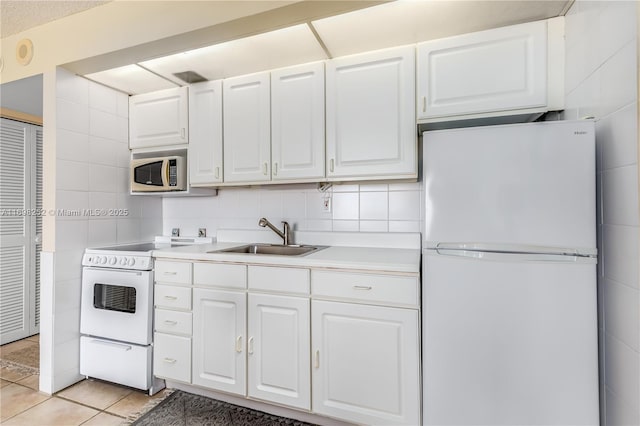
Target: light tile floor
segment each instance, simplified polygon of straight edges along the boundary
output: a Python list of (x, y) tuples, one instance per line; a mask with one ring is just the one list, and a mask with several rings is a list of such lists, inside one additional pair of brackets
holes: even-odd
[[(3, 367), (0, 371), (0, 424), (5, 425), (62, 425), (66, 426), (79, 425), (120, 425), (132, 414), (139, 412), (150, 400), (163, 397), (164, 390), (150, 398), (145, 392), (93, 379), (84, 380), (53, 395), (49, 395), (38, 391), (39, 376), (20, 373)], [(23, 348), (27, 344), (38, 341), (32, 338), (0, 346), (0, 353), (6, 353)]]

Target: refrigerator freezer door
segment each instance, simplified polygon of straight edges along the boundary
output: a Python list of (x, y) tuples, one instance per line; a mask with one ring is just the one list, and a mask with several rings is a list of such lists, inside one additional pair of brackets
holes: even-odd
[(469, 242), (587, 248), (596, 248), (595, 212), (595, 146), (593, 121), (557, 121), (540, 123), (482, 127), (430, 132), (424, 132), (425, 241), (440, 242)]
[(424, 399), (423, 412), (425, 425), (507, 425), (524, 424), (547, 425), (597, 425), (599, 420), (598, 403), (597, 326), (596, 307), (596, 265), (547, 262), (524, 263), (498, 260), (481, 261), (470, 258), (438, 255), (435, 250), (424, 250), (423, 255), (423, 373)]

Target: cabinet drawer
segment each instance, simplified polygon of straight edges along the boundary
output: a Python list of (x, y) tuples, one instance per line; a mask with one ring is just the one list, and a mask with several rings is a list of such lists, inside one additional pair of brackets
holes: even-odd
[(182, 312), (159, 309), (155, 309), (155, 330), (159, 332), (182, 334), (191, 335), (192, 331), (192, 314), (188, 312)]
[(254, 266), (249, 266), (248, 272), (249, 280), (249, 288), (252, 290), (263, 290), (292, 293), (301, 294), (309, 294), (310, 290), (310, 270), (304, 269)]
[(375, 302), (415, 306), (419, 306), (419, 292), (418, 277), (392, 276), (374, 274), (319, 271), (312, 271), (312, 295), (318, 296)]
[(191, 339), (186, 337), (176, 336), (159, 333), (154, 333), (154, 375), (158, 377), (190, 383), (191, 375)]
[(207, 285), (219, 287), (225, 287), (245, 289), (247, 286), (247, 267), (244, 265), (224, 264), (203, 263), (194, 263), (193, 268), (193, 281), (195, 285)]
[(191, 262), (186, 262), (156, 261), (155, 264), (155, 281), (165, 283), (191, 284)]
[(156, 307), (190, 310), (191, 308), (191, 288), (173, 286), (159, 285), (155, 285), (154, 290), (154, 302)]

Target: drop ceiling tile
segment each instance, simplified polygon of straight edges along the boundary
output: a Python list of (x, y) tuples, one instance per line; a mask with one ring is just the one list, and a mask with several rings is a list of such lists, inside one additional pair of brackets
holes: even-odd
[(146, 93), (164, 89), (173, 88), (177, 85), (149, 71), (134, 64), (95, 73), (85, 75), (86, 78), (132, 95)]
[(558, 0), (550, 1), (476, 1), (404, 1), (400, 0), (314, 21), (313, 25), (332, 57), (336, 57), (430, 40), (497, 27), (558, 16), (567, 2)]
[(295, 26), (218, 44), (177, 54), (142, 62), (140, 65), (168, 78), (175, 80), (174, 73), (192, 70), (210, 80), (224, 78), (326, 59), (326, 54), (307, 25), (301, 24)]

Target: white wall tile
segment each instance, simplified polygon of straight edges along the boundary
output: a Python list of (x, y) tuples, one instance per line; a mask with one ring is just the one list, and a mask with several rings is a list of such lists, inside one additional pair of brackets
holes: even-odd
[(602, 103), (601, 116), (605, 117), (609, 114), (638, 100), (637, 87), (638, 82), (637, 51), (635, 40), (628, 44), (614, 55), (609, 61), (602, 65), (601, 72), (601, 85)]
[(58, 250), (56, 254), (55, 281), (64, 281), (76, 279), (80, 279), (82, 267), (81, 268), (82, 257), (84, 253), (84, 249), (77, 249), (68, 251)]
[(307, 219), (300, 227), (301, 230), (314, 231), (325, 231), (329, 232), (332, 231), (332, 220), (312, 219)]
[(388, 232), (388, 220), (361, 220), (359, 228), (360, 232)]
[(604, 251), (603, 255), (604, 265), (604, 274), (608, 278), (629, 286), (636, 288), (640, 288), (638, 281), (639, 274), (638, 261), (640, 254), (638, 245), (639, 241), (638, 228), (624, 226), (610, 225), (603, 225), (603, 241)]
[(283, 217), (289, 219), (297, 218), (301, 219), (306, 217), (306, 196), (304, 192), (290, 192), (288, 191), (283, 194)]
[(638, 200), (638, 167), (633, 165), (602, 171), (602, 183), (603, 223), (608, 224), (634, 226), (638, 226), (639, 209)]
[(389, 232), (421, 232), (421, 222), (417, 221), (400, 221), (390, 220), (388, 224), (389, 228)]
[[(80, 309), (81, 291), (81, 279), (80, 277), (68, 280), (56, 280), (55, 309), (56, 315), (72, 310)], [(67, 265), (66, 267), (70, 269), (81, 269), (81, 263), (79, 262), (74, 265)]]
[(113, 193), (118, 192), (118, 167), (93, 164), (91, 166), (89, 174), (89, 190), (96, 192), (111, 192)]
[(638, 380), (640, 376), (640, 354), (616, 338), (607, 333), (605, 339), (606, 353), (605, 358), (607, 386), (626, 404), (631, 408), (636, 410), (640, 410), (640, 384)]
[(58, 129), (56, 136), (56, 158), (61, 159), (82, 162), (87, 162), (89, 159), (89, 136), (86, 134), (74, 132), (63, 129)]
[[(75, 250), (84, 250), (87, 246), (88, 235), (87, 230), (88, 220), (56, 220), (56, 250), (64, 251)], [(58, 267), (58, 263), (56, 261), (56, 267)]]
[(332, 198), (333, 220), (359, 220), (359, 193), (355, 192), (340, 192), (338, 193), (334, 193)]
[(121, 219), (117, 219), (117, 243), (119, 244), (131, 242), (136, 242), (140, 241), (140, 227), (141, 219), (131, 218), (125, 218)]
[(420, 221), (420, 192), (416, 191), (400, 191), (396, 192), (389, 192), (389, 220), (405, 220)]
[(603, 160), (602, 165), (603, 169), (608, 169), (637, 163), (638, 155), (638, 103), (636, 102), (596, 122), (596, 136), (599, 144), (602, 148), (602, 152)]
[(231, 217), (244, 218), (249, 218), (254, 219), (256, 223), (260, 217), (259, 214), (260, 209), (258, 192), (253, 190), (239, 190), (237, 196), (237, 205), (232, 206)]
[(121, 117), (117, 117), (116, 122), (116, 140), (121, 143), (126, 145), (128, 148), (129, 136), (129, 122), (128, 118)]
[(638, 289), (629, 287), (611, 280), (605, 280), (604, 291), (605, 291), (604, 298), (605, 302), (604, 313), (607, 332), (623, 342), (636, 352), (640, 352), (640, 292)]
[(130, 178), (130, 169), (127, 167), (117, 167), (115, 178), (116, 176), (115, 183), (116, 192), (121, 193), (130, 193), (130, 187), (131, 189), (130, 181), (129, 176)]
[(127, 149), (121, 144), (115, 141), (94, 136), (89, 136), (89, 144), (90, 162), (94, 164), (99, 164), (111, 166), (119, 166), (119, 156), (126, 155), (127, 161), (123, 166), (128, 166), (129, 154)]
[(116, 113), (119, 117), (128, 118), (129, 116), (129, 95), (120, 92), (116, 92)]
[(117, 244), (117, 219), (111, 218), (109, 219), (90, 220), (88, 226), (88, 240), (87, 247), (102, 247)]
[(117, 197), (115, 193), (99, 192), (91, 192), (89, 195), (89, 207), (93, 213), (100, 213), (96, 215), (88, 218), (94, 220), (100, 220), (109, 218), (114, 216), (110, 214), (110, 210), (117, 209)]
[(56, 97), (62, 99), (82, 105), (88, 106), (89, 97), (88, 92), (89, 81), (79, 77), (61, 68), (57, 68), (56, 73)]
[(106, 113), (96, 109), (89, 109), (90, 118), (89, 123), (89, 133), (90, 135), (113, 140), (119, 140), (121, 137), (119, 130), (119, 121), (117, 115)]
[(85, 210), (89, 208), (89, 193), (82, 191), (76, 191), (58, 190), (56, 193), (56, 209), (62, 209), (79, 213), (76, 217), (72, 215), (67, 216), (61, 215), (57, 217), (62, 220), (67, 220), (71, 219), (76, 220), (80, 218), (87, 218), (83, 215)]
[(389, 184), (361, 184), (360, 186), (359, 184), (360, 192), (387, 192), (389, 188)]
[(59, 190), (82, 191), (87, 191), (89, 188), (89, 164), (85, 163), (63, 160), (57, 160), (56, 167), (56, 188)]
[(630, 41), (636, 38), (637, 31), (637, 1), (624, 1), (610, 2), (604, 1), (599, 16), (600, 22), (596, 49), (599, 54), (599, 63), (605, 62), (617, 51)]
[(56, 103), (56, 125), (58, 129), (64, 129), (76, 132), (78, 133), (89, 134), (89, 109), (87, 105), (83, 105), (59, 98)]
[[(332, 212), (334, 208), (333, 204), (334, 200), (333, 200), (331, 191), (327, 193), (323, 193), (314, 190), (306, 192), (306, 219), (320, 219), (325, 220), (332, 219), (333, 215)], [(326, 197), (330, 198), (331, 208), (332, 211), (327, 211), (323, 210), (323, 204)]]
[(420, 191), (422, 187), (422, 183), (420, 182), (401, 182), (399, 183), (391, 183), (388, 185), (389, 189), (389, 191)]
[(359, 232), (359, 221), (355, 220), (333, 220), (333, 231), (340, 232)]
[(117, 92), (100, 84), (93, 82), (89, 82), (89, 107), (93, 109), (97, 109), (110, 114), (116, 115), (118, 112), (118, 99)]
[[(57, 346), (74, 340), (79, 338), (80, 322), (80, 308), (70, 308), (54, 313), (55, 344)], [(54, 358), (54, 363), (58, 357), (58, 353)], [(58, 288), (56, 290), (56, 298), (57, 296)]]
[(359, 190), (359, 185), (357, 184), (334, 184), (332, 188), (333, 192), (358, 192)]
[(269, 190), (258, 192), (259, 200), (259, 217), (265, 217), (270, 220), (270, 218), (279, 219), (283, 218), (283, 197), (281, 192)]
[(388, 192), (360, 192), (360, 213), (359, 218), (362, 220), (388, 220)]

